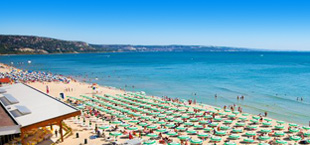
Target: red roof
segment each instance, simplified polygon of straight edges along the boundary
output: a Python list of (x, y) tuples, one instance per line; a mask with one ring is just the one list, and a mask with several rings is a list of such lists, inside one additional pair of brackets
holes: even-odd
[(0, 83), (10, 83), (11, 82), (9, 78), (0, 78)]

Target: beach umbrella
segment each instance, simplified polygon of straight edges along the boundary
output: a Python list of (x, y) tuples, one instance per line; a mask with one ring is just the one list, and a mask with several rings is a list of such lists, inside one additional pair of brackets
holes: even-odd
[(117, 137), (118, 136), (122, 135), (122, 133), (120, 132), (111, 132), (110, 135), (113, 136)]
[(226, 109), (223, 111), (228, 112), (232, 112), (230, 110)]
[(149, 119), (151, 117), (149, 116), (142, 116), (139, 118), (144, 119)]
[(175, 127), (175, 124), (171, 123), (164, 125), (169, 128), (174, 127)]
[(173, 120), (175, 118), (171, 116), (169, 116), (164, 119), (169, 120)]
[(267, 140), (271, 139), (271, 137), (267, 136), (259, 136), (259, 139), (264, 141)]
[(206, 115), (203, 117), (208, 119), (213, 118), (211, 115)]
[(147, 127), (147, 128), (152, 129), (158, 128), (157, 127), (157, 125), (150, 125), (148, 126)]
[(155, 118), (154, 118), (150, 118), (149, 121), (153, 121), (154, 122), (159, 120)]
[(177, 117), (182, 115), (179, 113), (176, 113), (172, 114), (172, 115)]
[(236, 143), (230, 142), (225, 142), (224, 145), (236, 145)]
[(281, 140), (276, 140), (276, 143), (279, 144), (287, 144), (287, 141)]
[(253, 123), (258, 123), (258, 120), (254, 119), (249, 120)]
[(272, 131), (269, 129), (261, 129), (260, 132), (265, 133), (270, 133)]
[(182, 115), (181, 118), (189, 118), (189, 116), (187, 115)]
[(237, 115), (238, 114), (241, 112), (237, 111), (233, 111), (232, 113)]
[(124, 117), (123, 120), (131, 120), (133, 118), (128, 117)]
[(213, 122), (209, 124), (209, 126), (214, 127), (218, 126), (218, 123)]
[(239, 122), (234, 125), (241, 127), (246, 125), (246, 124), (242, 122)]
[(262, 125), (265, 126), (271, 126), (271, 123), (267, 122), (263, 122)]
[(244, 142), (249, 143), (253, 143), (254, 141), (254, 140), (250, 138), (247, 138), (243, 140)]
[(128, 122), (133, 123), (139, 123), (141, 121), (137, 120), (131, 120)]
[(194, 134), (198, 132), (195, 130), (187, 130), (186, 132), (189, 134)]
[(85, 107), (81, 105), (77, 106), (78, 109), (84, 109)]
[(202, 130), (209, 132), (210, 132), (210, 131), (214, 129), (211, 129), (213, 128), (207, 127)]
[(221, 112), (220, 111), (219, 115), (223, 116), (227, 115), (227, 113)]
[(175, 136), (179, 134), (176, 132), (168, 132), (167, 135), (171, 136)]
[(221, 131), (222, 130), (227, 130), (231, 128), (228, 126), (220, 126)]
[(306, 126), (301, 127), (306, 130), (310, 130), (310, 127)]
[(129, 124), (120, 124), (120, 126), (125, 127), (129, 127), (131, 125)]
[(113, 121), (112, 124), (121, 124), (123, 122), (119, 121)]
[(300, 130), (296, 128), (291, 128), (290, 127), (289, 132), (294, 133), (301, 131)]
[(192, 139), (189, 141), (193, 144), (202, 144), (204, 142), (200, 139)]
[(168, 143), (168, 145), (182, 145), (179, 143), (173, 142), (169, 142), (171, 143)]
[(201, 125), (195, 125), (192, 127), (197, 128), (203, 128), (203, 126)]
[(216, 134), (217, 135), (226, 135), (226, 131), (216, 131), (215, 135)]
[(301, 137), (297, 136), (292, 136), (291, 135), (290, 140), (297, 141), (301, 140)]
[(127, 129), (129, 130), (136, 131), (139, 129), (136, 127), (128, 127)]
[(104, 129), (102, 130), (110, 128), (110, 126), (100, 126), (99, 129)]
[(243, 132), (243, 129), (233, 129), (232, 132), (236, 133), (240, 133)]
[(284, 126), (282, 125), (276, 125), (275, 128), (278, 129), (284, 129)]
[(212, 136), (210, 140), (214, 142), (218, 142), (221, 141), (221, 138), (216, 136)]
[(145, 136), (152, 138), (157, 138), (158, 136), (159, 135), (152, 133), (150, 133)]
[(218, 111), (222, 109), (220, 108), (219, 108), (215, 107), (217, 108), (213, 108)]
[(183, 120), (179, 119), (175, 119), (174, 122), (181, 123), (183, 123)]
[(257, 120), (260, 119), (260, 116), (252, 116), (252, 118)]
[(228, 137), (231, 139), (239, 139), (241, 137), (239, 135), (233, 134)]
[(158, 121), (157, 124), (164, 125), (167, 123), (163, 121)]
[(185, 130), (187, 128), (183, 127), (179, 126), (179, 127), (174, 128), (177, 130)]
[(194, 124), (191, 122), (185, 122), (184, 125), (187, 126), (192, 126)]
[(198, 121), (198, 118), (190, 118), (189, 120), (193, 122)]
[(193, 111), (188, 111), (185, 113), (191, 114), (195, 114), (195, 112)]
[(163, 133), (161, 132), (167, 132), (167, 129), (163, 128), (158, 129), (155, 131), (159, 132)]
[(224, 120), (224, 123), (229, 124), (230, 124), (234, 121), (230, 120)]
[(247, 120), (247, 117), (239, 117), (239, 119), (243, 121)]
[(257, 134), (254, 132), (246, 132), (245, 135), (248, 136), (255, 136)]
[(196, 136), (201, 137), (208, 137), (210, 135), (205, 133), (204, 133), (200, 133)]
[(284, 124), (286, 122), (282, 121), (275, 121), (279, 124)]
[(201, 124), (208, 124), (209, 122), (205, 120), (202, 120), (198, 122)]
[(278, 131), (273, 134), (276, 136), (284, 136), (285, 134), (285, 133), (281, 131)]
[(310, 136), (310, 132), (306, 132), (305, 131), (304, 136), (309, 137)]
[(189, 136), (185, 135), (180, 135), (182, 136), (178, 136), (178, 139), (182, 140), (186, 140), (190, 138)]
[(167, 114), (172, 114), (174, 112), (172, 111), (167, 111), (163, 113)]
[(233, 118), (237, 116), (235, 114), (232, 114), (228, 115), (229, 118)]
[(217, 121), (221, 121), (222, 119), (223, 118), (215, 117), (214, 120)]
[(142, 127), (149, 125), (147, 123), (143, 122), (142, 122), (137, 125), (142, 126), (144, 126)]
[(199, 113), (195, 113), (196, 116), (202, 116), (204, 114), (201, 112)]
[(257, 145), (269, 145), (271, 144), (265, 143), (260, 143)]
[(156, 141), (154, 140), (148, 140), (142, 143), (145, 145), (151, 145), (156, 143)]
[(252, 129), (257, 129), (257, 126), (252, 125), (248, 125), (247, 128)]
[(243, 113), (242, 116), (249, 116), (249, 114), (247, 113)]
[(167, 116), (164, 114), (159, 114), (158, 117), (161, 118), (165, 118)]
[(294, 123), (289, 123), (289, 126), (293, 127), (297, 127), (298, 125)]
[(268, 122), (272, 121), (272, 119), (267, 118), (263, 119)]

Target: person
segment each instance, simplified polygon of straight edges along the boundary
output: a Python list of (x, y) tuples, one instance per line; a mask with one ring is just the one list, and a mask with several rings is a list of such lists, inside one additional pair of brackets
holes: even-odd
[(55, 135), (57, 138), (58, 132), (55, 128)]
[(46, 86), (46, 93), (49, 94), (49, 88), (50, 87)]
[(303, 98), (301, 96), (301, 101), (303, 101)]
[(297, 102), (299, 99), (299, 97), (297, 97)]
[(217, 94), (215, 94), (215, 98), (217, 98)]
[(237, 96), (237, 100), (239, 100), (239, 96)]
[(241, 96), (241, 99), (244, 100), (244, 96)]
[(265, 112), (265, 116), (266, 118), (268, 114), (269, 113)]

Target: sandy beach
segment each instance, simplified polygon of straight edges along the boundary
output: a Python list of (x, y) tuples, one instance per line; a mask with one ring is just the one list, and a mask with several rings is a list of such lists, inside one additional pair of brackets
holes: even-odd
[[(126, 92), (119, 89), (85, 83), (71, 80), (70, 83), (54, 82), (28, 82), (27, 84), (43, 92), (47, 92), (47, 86), (49, 89), (48, 94), (56, 98), (60, 99), (60, 93), (64, 93), (65, 98), (63, 101), (68, 102), (70, 101), (76, 103), (76, 106), (84, 106), (82, 116), (64, 121), (73, 130), (73, 134), (58, 144), (65, 145), (71, 144), (74, 145), (83, 144), (85, 139), (87, 139), (88, 144), (94, 145), (103, 144), (111, 144), (116, 137), (116, 143), (122, 143), (128, 140), (128, 134), (134, 138), (140, 138), (137, 132), (142, 131), (141, 136), (142, 142), (151, 141), (147, 144), (152, 144), (153, 137), (156, 144), (167, 144), (163, 138), (167, 137), (169, 142), (187, 144), (230, 144), (258, 144), (262, 143), (277, 144), (297, 144), (297, 141), (310, 139), (309, 134), (309, 129), (290, 122), (283, 122), (266, 117), (253, 115), (243, 112), (236, 111), (237, 107), (232, 110), (227, 106), (227, 109), (219, 108), (205, 104), (200, 104), (188, 101), (182, 101), (179, 99), (171, 100), (158, 97), (145, 95)], [(4, 73), (9, 72), (14, 68), (4, 66), (4, 68), (0, 68), (0, 72)], [(105, 137), (96, 137), (95, 126), (105, 135)], [(114, 110), (113, 114), (102, 111), (93, 106), (101, 107), (108, 110)], [(135, 113), (131, 114), (113, 109), (118, 108), (129, 110)], [(122, 136), (114, 137), (112, 132), (122, 132)], [(99, 129), (99, 127), (107, 127), (107, 130)], [(122, 127), (122, 124), (128, 124), (128, 127)], [(111, 107), (105, 105), (105, 103), (113, 105)], [(76, 133), (80, 135), (76, 139)], [(169, 135), (169, 133), (173, 134), (175, 131), (175, 135)], [(87, 105), (86, 102), (94, 105)], [(127, 117), (131, 119), (123, 119)], [(83, 95), (88, 97), (80, 96)]]

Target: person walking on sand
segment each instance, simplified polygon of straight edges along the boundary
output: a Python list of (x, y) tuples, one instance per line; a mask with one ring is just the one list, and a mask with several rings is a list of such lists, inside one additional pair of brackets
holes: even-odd
[(50, 87), (46, 86), (46, 93), (49, 94), (49, 88)]

